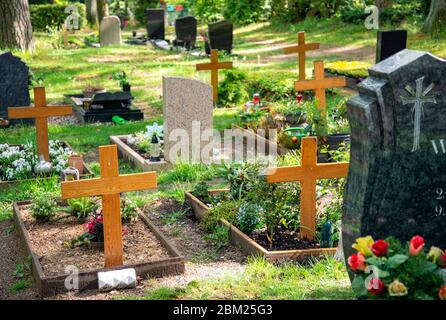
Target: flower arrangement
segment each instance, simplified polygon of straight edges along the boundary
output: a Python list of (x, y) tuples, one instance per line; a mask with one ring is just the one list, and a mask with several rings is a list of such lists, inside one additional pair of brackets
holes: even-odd
[[(22, 146), (17, 146), (5, 144), (0, 144), (0, 180), (4, 181), (8, 181), (34, 178), (38, 176), (38, 172), (36, 172), (36, 166), (38, 165), (39, 161), (33, 145), (29, 143)], [(55, 141), (49, 140), (49, 152), (51, 160), (52, 173), (59, 174), (68, 167), (68, 158), (73, 152), (64, 146), (60, 141)]]
[(358, 238), (352, 247), (358, 251), (348, 258), (347, 262), (354, 275), (352, 286), (358, 296), (368, 295), (369, 298), (378, 299), (437, 299), (446, 300), (446, 252), (436, 247), (431, 247), (429, 251), (425, 251), (425, 241), (422, 236), (413, 236), (408, 244), (402, 245), (400, 241), (391, 237), (384, 240), (375, 240), (370, 236)]
[(143, 152), (149, 152), (150, 145), (154, 136), (157, 137), (161, 145), (163, 144), (163, 137), (164, 131), (163, 126), (158, 125), (156, 121), (154, 124), (146, 127), (146, 131), (139, 132), (133, 135), (129, 135), (127, 138), (127, 144), (134, 146), (139, 150)]

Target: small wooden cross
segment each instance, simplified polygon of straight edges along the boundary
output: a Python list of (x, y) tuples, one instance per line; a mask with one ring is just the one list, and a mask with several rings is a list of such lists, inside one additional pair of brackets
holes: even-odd
[(118, 162), (118, 151), (116, 145), (99, 147), (100, 169), (101, 178), (64, 182), (62, 184), (62, 199), (96, 196), (102, 196), (102, 206), (104, 218), (104, 241), (105, 267), (115, 267), (123, 264), (123, 249), (120, 198), (120, 193), (150, 189), (155, 189), (157, 186), (156, 172), (150, 172), (137, 174), (119, 175)]
[(233, 63), (231, 62), (219, 62), (218, 59), (218, 50), (216, 49), (212, 49), (211, 52), (211, 63), (199, 64), (196, 65), (196, 70), (198, 71), (211, 70), (211, 81), (213, 89), (213, 99), (214, 103), (216, 103), (218, 99), (218, 70), (221, 69), (232, 69), (233, 67)]
[(319, 101), (318, 108), (321, 109), (324, 117), (326, 116), (326, 94), (325, 90), (328, 88), (341, 87), (346, 86), (346, 78), (342, 76), (343, 77), (337, 77), (325, 78), (324, 63), (323, 61), (314, 61), (314, 67), (315, 79), (313, 80), (299, 81), (295, 82), (295, 90), (298, 91), (311, 90), (315, 90), (316, 94), (316, 99)]
[(306, 137), (302, 139), (301, 153), (302, 155), (301, 166), (295, 166), (275, 168), (271, 168), (267, 170), (267, 181), (270, 183), (289, 182), (300, 181), (301, 186), (300, 205), (300, 234), (309, 239), (314, 239), (316, 228), (316, 183), (318, 179), (342, 178), (348, 175), (349, 162), (333, 163), (329, 163), (317, 164), (317, 141), (316, 137)]
[(315, 50), (319, 49), (319, 43), (305, 43), (305, 32), (299, 32), (298, 35), (298, 44), (297, 46), (293, 46), (287, 47), (283, 49), (284, 54), (298, 53), (299, 65), (299, 80), (302, 81), (306, 79), (306, 70), (305, 65), (306, 55), (306, 51)]
[(37, 148), (38, 156), (43, 156), (46, 161), (50, 160), (49, 154), (48, 127), (48, 117), (52, 117), (70, 115), (72, 114), (72, 106), (58, 105), (46, 106), (46, 100), (45, 87), (34, 87), (34, 107), (20, 107), (8, 108), (8, 117), (11, 119), (24, 119), (33, 118), (35, 119), (37, 143)]

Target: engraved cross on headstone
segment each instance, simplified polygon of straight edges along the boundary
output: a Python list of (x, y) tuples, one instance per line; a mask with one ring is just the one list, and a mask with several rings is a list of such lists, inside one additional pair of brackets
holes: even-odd
[(417, 79), (416, 82), (416, 87), (415, 92), (409, 84), (405, 88), (411, 95), (411, 97), (405, 97), (401, 96), (402, 101), (403, 105), (412, 104), (414, 105), (412, 109), (414, 116), (414, 136), (412, 152), (414, 152), (420, 149), (421, 118), (423, 111), (423, 105), (427, 103), (431, 103), (436, 104), (435, 96), (428, 96), (434, 87), (434, 84), (432, 83), (423, 91), (423, 83), (425, 76)]

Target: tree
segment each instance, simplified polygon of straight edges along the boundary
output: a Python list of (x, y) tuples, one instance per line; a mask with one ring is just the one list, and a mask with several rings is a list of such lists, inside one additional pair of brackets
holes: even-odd
[(108, 16), (109, 14), (108, 0), (96, 0), (97, 4), (98, 19), (99, 23), (100, 24), (103, 18)]
[(16, 0), (12, 1), (8, 0), (0, 0), (0, 49), (19, 49), (23, 51), (29, 50), (33, 50), (34, 45), (28, 0)]
[(90, 25), (94, 27), (97, 27), (98, 25), (98, 17), (97, 0), (86, 0), (85, 2), (86, 6), (87, 16), (87, 20)]
[(446, 17), (446, 0), (431, 0), (430, 8), (429, 13), (425, 21), (423, 28), (424, 31), (428, 33), (433, 33), (435, 24), (439, 22), (440, 22), (441, 19)]

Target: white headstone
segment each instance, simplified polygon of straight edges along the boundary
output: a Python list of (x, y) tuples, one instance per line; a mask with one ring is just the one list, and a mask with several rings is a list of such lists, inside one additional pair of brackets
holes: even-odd
[(120, 21), (119, 17), (115, 16), (108, 16), (102, 19), (100, 27), (100, 42), (101, 46), (116, 45), (121, 45), (121, 36)]
[(208, 163), (212, 157), (214, 144), (213, 135), (213, 108), (212, 87), (202, 82), (196, 80), (178, 77), (163, 77), (164, 123), (164, 155), (166, 160), (174, 164), (179, 161), (196, 163), (201, 162)]

